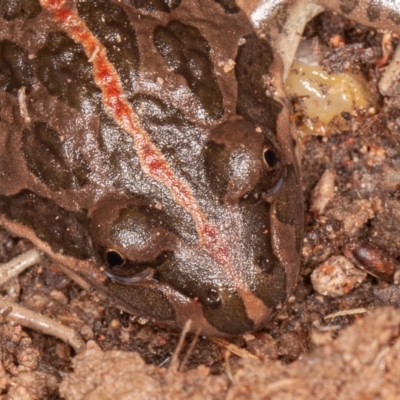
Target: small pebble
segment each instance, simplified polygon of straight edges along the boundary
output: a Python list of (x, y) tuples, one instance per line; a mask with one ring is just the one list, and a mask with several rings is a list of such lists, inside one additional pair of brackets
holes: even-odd
[(327, 169), (323, 174), (311, 194), (311, 198), (310, 211), (318, 215), (324, 214), (325, 211), (329, 203), (335, 195), (335, 173), (331, 170)]
[(352, 263), (346, 258), (342, 256), (332, 256), (316, 268), (311, 275), (311, 281), (314, 288), (317, 292), (325, 296), (334, 297), (339, 297), (344, 295), (351, 291), (356, 286), (361, 284), (365, 279), (367, 275), (366, 272), (360, 270), (354, 267)]
[(349, 236), (355, 235), (359, 229), (365, 225), (368, 221), (374, 217), (373, 205), (371, 201), (363, 199), (355, 200), (349, 203), (339, 202), (332, 207), (328, 210), (327, 215), (342, 222), (343, 224), (344, 233)]

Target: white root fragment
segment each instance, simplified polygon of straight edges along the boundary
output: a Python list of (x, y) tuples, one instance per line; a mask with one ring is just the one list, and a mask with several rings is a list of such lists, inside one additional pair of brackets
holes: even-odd
[(42, 261), (42, 257), (38, 251), (34, 249), (28, 251), (13, 259), (7, 263), (0, 265), (0, 286), (4, 285), (10, 279), (17, 276), (29, 267)]
[[(5, 320), (10, 320), (25, 327), (33, 329), (48, 335), (56, 337), (66, 342), (78, 353), (84, 350), (86, 347), (85, 343), (78, 333), (74, 330), (50, 318), (28, 309), (20, 305), (14, 303), (5, 297), (0, 296), (0, 317)], [(42, 256), (37, 250), (33, 249), (26, 252), (6, 263), (0, 265), (0, 287), (12, 278), (17, 276), (27, 268), (42, 261)]]
[(0, 315), (2, 315), (4, 319), (10, 320), (25, 327), (30, 328), (51, 336), (57, 337), (67, 343), (78, 353), (82, 352), (86, 347), (85, 343), (76, 331), (48, 317), (41, 315), (22, 306), (11, 302), (4, 297), (0, 297)]
[(229, 350), (225, 352), (224, 357), (224, 362), (226, 374), (230, 382), (233, 384), (235, 383), (234, 376), (233, 377), (231, 366), (229, 361), (230, 357), (231, 354)]
[(364, 308), (354, 308), (356, 309), (344, 310), (340, 311), (324, 316), (324, 320), (331, 319), (342, 316), (360, 314), (367, 313), (369, 312), (368, 309)]
[(168, 375), (170, 376), (175, 373), (178, 372), (179, 368), (179, 355), (183, 347), (185, 339), (190, 329), (192, 321), (189, 318), (186, 322), (184, 327), (180, 335), (180, 337), (177, 345), (172, 356), (170, 364), (168, 368)]
[(217, 337), (212, 337), (214, 338), (209, 338), (210, 340), (218, 345), (223, 348), (224, 348), (229, 351), (229, 352), (242, 358), (251, 359), (258, 359), (258, 357), (254, 355), (245, 349), (241, 348), (225, 339)]
[(193, 339), (191, 343), (181, 364), (179, 368), (179, 372), (184, 372), (184, 369), (187, 363), (189, 358), (192, 354), (195, 347), (198, 341), (199, 336), (200, 335), (196, 334)]
[(330, 202), (335, 195), (335, 174), (333, 170), (326, 169), (317, 184), (314, 188), (311, 194), (311, 198), (310, 211), (318, 215), (323, 215), (325, 212)]

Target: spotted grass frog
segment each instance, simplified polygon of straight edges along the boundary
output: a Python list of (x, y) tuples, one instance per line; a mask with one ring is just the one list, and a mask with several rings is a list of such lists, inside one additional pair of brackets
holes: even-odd
[(306, 21), (325, 9), (337, 11), (361, 23), (400, 32), (400, 6), (392, 2), (283, 0), (279, 1), (179, 0), (6, 0), (0, 6), (0, 222), (12, 233), (26, 238), (60, 264), (109, 297), (119, 308), (179, 329), (190, 319), (192, 331), (211, 336), (233, 336), (260, 329), (293, 290), (299, 268), (303, 233), (303, 209), (295, 130), (289, 118), (290, 105), (282, 87)]

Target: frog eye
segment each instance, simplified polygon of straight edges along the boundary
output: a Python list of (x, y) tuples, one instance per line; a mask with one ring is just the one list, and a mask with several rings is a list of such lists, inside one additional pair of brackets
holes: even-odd
[(106, 256), (107, 266), (111, 268), (116, 267), (122, 266), (125, 262), (125, 260), (120, 253), (114, 250), (109, 249), (108, 251), (107, 249), (105, 256)]
[(276, 167), (279, 162), (279, 159), (275, 150), (267, 147), (263, 149), (263, 157), (264, 163), (267, 167), (272, 169)]
[(264, 185), (265, 189), (263, 192), (263, 197), (269, 197), (274, 195), (279, 192), (285, 179), (286, 171), (279, 157), (279, 154), (276, 150), (272, 145), (265, 145), (263, 149), (262, 157), (264, 166)]
[(117, 251), (113, 249), (100, 249), (100, 257), (104, 265), (103, 273), (109, 278), (117, 282), (129, 285), (139, 283), (149, 277), (152, 272), (152, 268), (143, 266), (143, 265), (133, 263), (122, 255)]

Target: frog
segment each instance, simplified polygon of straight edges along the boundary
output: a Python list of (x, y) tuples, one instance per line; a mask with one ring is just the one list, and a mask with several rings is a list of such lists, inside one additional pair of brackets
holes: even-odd
[(244, 1), (220, 0), (8, 0), (0, 5), (0, 222), (10, 233), (24, 238), (125, 311), (173, 329), (182, 329), (190, 319), (190, 330), (205, 336), (235, 336), (261, 329), (293, 292), (300, 267), (304, 225), (299, 154), (295, 127), (290, 119), (291, 107), (283, 86), (305, 23), (324, 10), (335, 11), (365, 25), (384, 28), (400, 33), (400, 4), (373, 1), (309, 0)]

